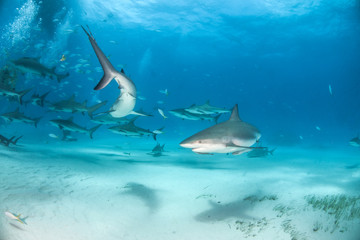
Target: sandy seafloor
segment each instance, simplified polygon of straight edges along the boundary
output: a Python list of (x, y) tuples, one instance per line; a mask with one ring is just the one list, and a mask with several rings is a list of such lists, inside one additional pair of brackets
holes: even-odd
[[(147, 154), (156, 143), (152, 141), (139, 139), (138, 145), (123, 145), (93, 141), (85, 147), (76, 143), (37, 145), (24, 144), (23, 146), (9, 148), (1, 147), (0, 168), (0, 240), (63, 240), (120, 239), (124, 240), (145, 239), (217, 239), (307, 239), (326, 240), (333, 239), (356, 240), (360, 239), (360, 170), (359, 163), (360, 149), (344, 148), (346, 149), (278, 147), (274, 155), (264, 158), (247, 158), (245, 154), (240, 156), (216, 155), (197, 155), (186, 149), (180, 149), (176, 143), (166, 145), (166, 156), (156, 157)], [(26, 216), (27, 226), (9, 219), (4, 215), (5, 210)], [(315, 208), (306, 200), (313, 196), (319, 202)], [(325, 208), (325, 200), (341, 208), (335, 210), (331, 207)], [(348, 202), (341, 205), (341, 199)]]

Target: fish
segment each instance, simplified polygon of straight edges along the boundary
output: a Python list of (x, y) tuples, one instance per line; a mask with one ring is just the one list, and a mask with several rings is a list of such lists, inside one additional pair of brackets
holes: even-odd
[(59, 74), (55, 73), (55, 67), (51, 68), (47, 68), (47, 67), (40, 63), (39, 58), (24, 57), (19, 59), (10, 61), (10, 65), (11, 65), (17, 70), (25, 74), (25, 73), (29, 73), (51, 78), (51, 79), (55, 78), (60, 83), (62, 79), (63, 79), (69, 76), (69, 73), (63, 74)]
[(349, 142), (350, 145), (356, 147), (360, 147), (360, 139), (357, 135), (357, 137), (352, 138)]
[(17, 214), (19, 215), (6, 211), (5, 214), (7, 217), (13, 220), (15, 220), (23, 224), (28, 224), (25, 222), (26, 218), (21, 218), (21, 214)]
[(233, 109), (229, 120), (225, 122), (220, 123), (201, 131), (186, 139), (181, 142), (179, 146), (186, 148), (191, 148), (193, 152), (201, 154), (222, 153), (231, 153), (234, 155), (239, 155), (243, 153), (251, 151), (254, 148), (250, 147), (260, 139), (261, 135), (260, 131), (255, 127), (250, 124), (245, 122), (240, 119), (238, 112), (238, 105), (236, 104)]
[(209, 100), (204, 104), (198, 106), (194, 104), (190, 106), (191, 107), (184, 109), (187, 111), (191, 113), (198, 114), (215, 114), (226, 113), (230, 112), (230, 110), (222, 108), (220, 108), (213, 106), (210, 105)]
[(168, 118), (167, 115), (166, 117), (162, 109), (158, 108), (158, 111), (161, 116), (165, 119)]
[(63, 54), (60, 60), (62, 62), (66, 60), (65, 54), (64, 56)]
[(90, 129), (86, 129), (85, 127), (82, 127), (73, 122), (73, 117), (69, 117), (71, 118), (65, 120), (63, 119), (56, 119), (50, 120), (50, 123), (55, 126), (62, 130), (68, 131), (71, 132), (76, 132), (81, 133), (88, 134), (91, 139), (93, 139), (93, 133), (102, 125), (100, 124)]
[(117, 118), (124, 117), (131, 114), (140, 115), (134, 111), (133, 112), (136, 102), (137, 96), (136, 87), (132, 80), (124, 74), (123, 68), (120, 72), (116, 70), (102, 51), (97, 44), (90, 30), (87, 32), (83, 26), (81, 26), (84, 31), (88, 37), (91, 44), (102, 67), (104, 74), (102, 78), (99, 82), (95, 87), (94, 90), (100, 90), (104, 88), (114, 79), (119, 84), (120, 93), (118, 97), (110, 109), (109, 112), (112, 116)]
[(27, 93), (31, 91), (31, 89), (27, 89), (19, 92), (15, 91), (15, 89), (13, 89), (3, 86), (0, 85), (0, 95), (3, 96), (7, 97), (11, 99), (17, 99), (17, 101), (21, 104), (23, 104), (23, 99), (22, 99)]
[(50, 132), (49, 137), (57, 139), (59, 139), (59, 137), (55, 134), (51, 133)]
[(125, 136), (136, 137), (149, 136), (153, 136), (153, 137), (155, 141), (158, 134), (154, 131), (152, 131), (145, 129), (144, 129), (135, 125), (134, 122), (137, 119), (132, 119), (128, 124), (120, 125), (115, 126), (108, 128), (111, 132), (118, 134), (124, 135)]
[(34, 125), (36, 128), (38, 124), (41, 119), (41, 117), (39, 118), (31, 118), (27, 116), (23, 115), (25, 114), (21, 112), (20, 111), (18, 107), (15, 111), (2, 114), (0, 117), (10, 122), (17, 122), (30, 124), (34, 124)]
[(92, 117), (93, 119), (93, 112), (97, 110), (101, 107), (107, 104), (107, 101), (102, 102), (89, 107), (87, 107), (87, 100), (86, 100), (82, 103), (76, 102), (75, 98), (75, 94), (68, 98), (70, 99), (59, 101), (60, 102), (52, 103), (49, 107), (49, 109), (54, 111), (69, 112), (73, 113), (77, 112), (81, 112), (83, 115), (86, 111), (91, 119)]
[(163, 155), (164, 149), (165, 144), (161, 145), (162, 144), (157, 143), (155, 147), (154, 147), (150, 153), (146, 153), (155, 157), (165, 156)]
[(215, 115), (217, 116), (206, 114), (197, 114), (191, 113), (187, 111), (184, 109), (173, 109), (175, 110), (171, 110), (168, 112), (175, 116), (184, 120), (184, 119), (191, 120), (205, 120), (212, 121), (216, 123), (221, 115), (222, 114)]
[(4, 136), (0, 134), (0, 143), (4, 145), (5, 146), (9, 146), (10, 144), (17, 145), (17, 141), (23, 137), (24, 136), (21, 136), (17, 138), (14, 137), (16, 136), (10, 137), (12, 138), (7, 138)]
[(169, 95), (168, 89), (163, 89), (165, 90), (159, 90), (159, 92), (167, 96)]
[(251, 151), (247, 153), (247, 157), (252, 158), (254, 158), (265, 157), (269, 155), (273, 155), (273, 152), (277, 149), (275, 148), (271, 150), (270, 151), (268, 147), (254, 147)]

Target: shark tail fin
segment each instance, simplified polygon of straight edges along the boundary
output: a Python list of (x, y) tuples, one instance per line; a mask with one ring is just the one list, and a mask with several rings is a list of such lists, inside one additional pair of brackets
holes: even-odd
[(51, 91), (47, 92), (40, 96), (41, 101), (40, 99), (40, 104), (43, 108), (45, 100), (45, 99), (50, 92)]
[[(93, 118), (93, 112), (100, 108), (101, 107), (107, 104), (107, 101), (102, 101), (104, 102), (99, 103), (88, 108), (88, 114), (90, 118)], [(86, 101), (85, 104), (86, 106)]]
[(18, 98), (19, 103), (22, 104), (23, 104), (23, 99), (22, 101), (23, 96), (27, 94), (28, 92), (32, 90), (33, 89), (29, 89), (25, 90), (19, 93)]
[(4, 142), (7, 147), (8, 145), (9, 147), (10, 143), (12, 143), (12, 142), (15, 137), (14, 135), (13, 137), (12, 137), (5, 142)]
[(105, 73), (102, 78), (99, 82), (94, 88), (94, 90), (100, 90), (107, 86), (112, 80), (114, 77), (114, 76), (105, 72)]
[(69, 76), (70, 75), (68, 71), (66, 74), (56, 74), (56, 78), (59, 84), (61, 81), (61, 80)]
[(273, 149), (268, 152), (272, 155), (273, 155), (273, 154), (276, 149), (276, 148)]
[(22, 138), (24, 136), (21, 136), (17, 138), (12, 142), (15, 146), (16, 145), (18, 140)]
[(102, 125), (100, 124), (98, 125), (93, 128), (89, 129), (89, 132), (88, 132), (91, 139), (93, 139), (93, 133)]
[(219, 118), (221, 115), (222, 114), (218, 114), (218, 115), (214, 117), (214, 120), (217, 125)]
[(34, 125), (37, 129), (37, 126), (39, 122), (41, 119), (41, 117), (34, 119)]

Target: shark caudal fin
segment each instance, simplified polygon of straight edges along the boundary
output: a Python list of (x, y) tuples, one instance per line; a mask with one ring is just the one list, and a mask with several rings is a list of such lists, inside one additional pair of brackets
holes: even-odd
[(32, 90), (33, 89), (29, 89), (25, 90), (19, 93), (18, 98), (19, 103), (22, 104), (23, 104), (23, 99), (22, 101), (23, 96), (27, 94), (28, 92)]
[(93, 118), (93, 112), (100, 108), (101, 107), (107, 104), (107, 101), (104, 101), (100, 103), (92, 106), (88, 108), (88, 110), (87, 111), (90, 118)]
[(39, 122), (41, 119), (41, 117), (34, 119), (34, 125), (37, 129), (37, 126)]
[(45, 100), (45, 99), (50, 92), (51, 91), (47, 92), (39, 97), (40, 99), (40, 106), (42, 106), (43, 108)]
[(16, 145), (18, 140), (22, 138), (24, 136), (21, 136), (17, 138), (12, 142), (15, 146)]
[(222, 114), (218, 114), (218, 115), (214, 117), (214, 121), (216, 125), (218, 122), (218, 120), (221, 115)]
[(111, 82), (115, 75), (114, 75), (116, 71), (108, 59), (99, 47), (96, 42), (88, 26), (87, 25), (89, 32), (82, 26), (81, 26), (84, 31), (89, 38), (89, 40), (92, 46), (101, 65), (104, 72), (104, 75), (97, 85), (95, 86), (94, 90), (98, 90), (102, 89), (108, 85)]
[(269, 154), (273, 155), (273, 154), (276, 149), (277, 148), (273, 148), (275, 149), (269, 150)]
[(88, 133), (89, 133), (90, 138), (93, 139), (93, 133), (102, 125), (100, 124), (98, 125), (93, 128), (89, 129)]
[(56, 76), (56, 78), (59, 84), (61, 81), (61, 80), (69, 76), (70, 75), (69, 72), (65, 74), (55, 74)]

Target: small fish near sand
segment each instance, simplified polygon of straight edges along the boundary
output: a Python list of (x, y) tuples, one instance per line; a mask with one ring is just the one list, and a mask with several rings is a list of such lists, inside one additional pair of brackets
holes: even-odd
[(19, 215), (6, 211), (5, 214), (9, 219), (17, 221), (21, 223), (22, 224), (28, 225), (27, 224), (25, 221), (27, 217), (23, 218), (21, 218), (21, 214), (17, 214)]

